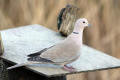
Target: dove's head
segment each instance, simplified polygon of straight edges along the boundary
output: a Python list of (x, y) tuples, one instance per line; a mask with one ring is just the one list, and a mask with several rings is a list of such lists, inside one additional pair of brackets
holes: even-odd
[(80, 28), (84, 28), (90, 26), (90, 25), (87, 20), (88, 19), (82, 18), (78, 19), (75, 23), (75, 26)]

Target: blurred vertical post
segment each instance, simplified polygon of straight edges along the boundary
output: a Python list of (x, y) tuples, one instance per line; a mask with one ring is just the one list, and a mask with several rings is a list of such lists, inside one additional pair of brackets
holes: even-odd
[(4, 49), (2, 40), (1, 33), (0, 34), (0, 56), (4, 53)]
[(65, 36), (67, 36), (73, 31), (75, 22), (79, 17), (79, 10), (81, 10), (77, 7), (73, 5), (68, 4), (66, 7), (61, 10), (58, 17), (57, 22), (58, 29), (61, 34)]
[[(3, 61), (4, 60), (0, 58), (0, 80), (8, 80), (8, 73), (6, 69), (5, 64)], [(3, 42), (2, 41), (1, 32), (0, 35), (0, 56), (3, 55), (4, 51)]]

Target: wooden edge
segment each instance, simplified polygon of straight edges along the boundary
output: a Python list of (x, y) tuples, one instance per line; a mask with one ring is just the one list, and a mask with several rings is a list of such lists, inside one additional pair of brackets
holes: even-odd
[[(89, 72), (100, 71), (104, 70), (113, 69), (120, 68), (120, 66), (116, 66), (107, 68), (104, 68), (92, 70), (81, 71), (68, 73), (58, 74), (52, 75), (48, 75), (41, 73), (37, 71), (35, 71), (28, 67), (24, 66), (21, 68), (24, 68), (28, 70), (32, 71), (43, 76), (50, 78), (51, 77), (64, 76), (72, 74), (75, 74), (85, 72)], [(3, 60), (9, 62), (11, 64), (15, 64), (13, 65), (17, 64), (6, 59), (2, 58)]]
[[(41, 75), (47, 77), (51, 77), (49, 76), (44, 74), (36, 71), (33, 71), (31, 68), (24, 66), (21, 67), (24, 68), (34, 72)], [(12, 65), (16, 65), (18, 63), (15, 63), (6, 59), (5, 59), (1, 57), (0, 58), (4, 60), (2, 61), (5, 61), (11, 64)], [(8, 67), (9, 67), (9, 66), (8, 65)]]
[(0, 56), (4, 53), (4, 49), (2, 40), (1, 33), (0, 34)]

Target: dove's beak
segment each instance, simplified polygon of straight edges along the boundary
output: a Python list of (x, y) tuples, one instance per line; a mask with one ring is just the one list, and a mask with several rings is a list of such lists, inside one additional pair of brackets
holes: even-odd
[(91, 27), (91, 24), (88, 24), (88, 27)]

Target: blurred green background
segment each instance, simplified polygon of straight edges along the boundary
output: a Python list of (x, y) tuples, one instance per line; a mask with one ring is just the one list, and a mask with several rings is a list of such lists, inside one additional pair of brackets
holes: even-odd
[[(15, 27), (33, 24), (39, 24), (54, 30), (57, 31), (57, 17), (61, 9), (67, 5), (68, 4), (72, 4), (80, 8), (81, 12), (80, 16), (83, 17), (87, 18), (92, 25), (92, 27), (88, 29), (89, 28), (85, 29), (84, 34), (84, 44), (86, 44), (92, 47), (109, 54), (118, 58), (120, 58), (120, 14), (120, 0), (0, 0), (0, 28), (1, 30)], [(120, 75), (119, 77), (120, 71), (120, 69), (115, 69), (111, 70), (99, 71), (93, 72), (83, 73), (75, 75), (68, 75), (68, 80), (120, 80)]]

